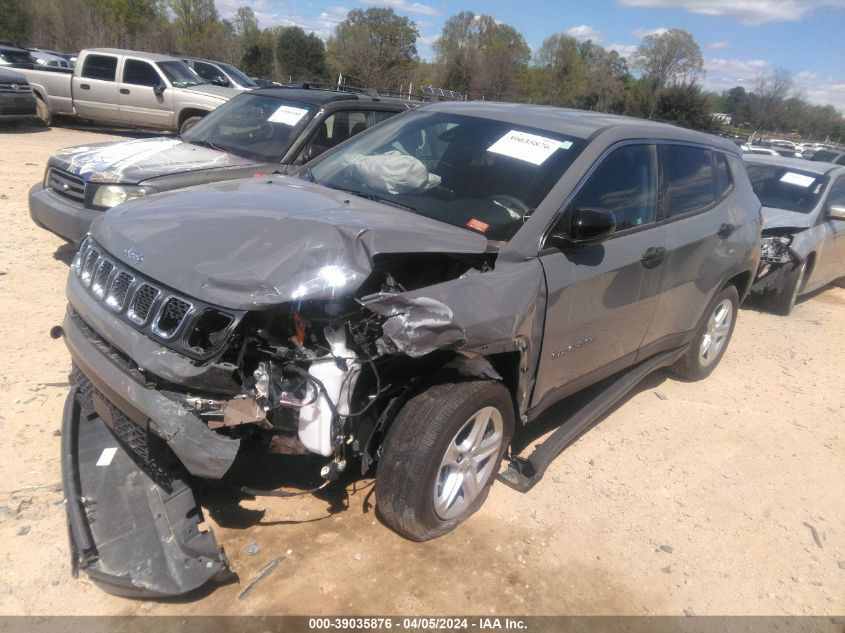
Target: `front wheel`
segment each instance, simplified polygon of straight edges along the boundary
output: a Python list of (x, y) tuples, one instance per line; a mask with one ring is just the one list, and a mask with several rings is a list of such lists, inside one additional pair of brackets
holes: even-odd
[(192, 116), (185, 119), (181, 125), (179, 130), (180, 136), (186, 132), (204, 117), (198, 116)]
[(727, 348), (733, 333), (737, 317), (739, 301), (738, 291), (735, 286), (729, 285), (722, 289), (708, 308), (699, 325), (694, 338), (687, 351), (670, 369), (678, 375), (689, 380), (700, 380), (710, 375), (719, 363)]
[(36, 118), (40, 123), (46, 127), (50, 126), (52, 122), (52, 117), (48, 106), (42, 98), (36, 96)]
[(425, 541), (450, 532), (480, 508), (487, 496), (514, 431), (514, 413), (510, 394), (503, 385), (491, 381), (475, 381), (434, 385), (409, 400), (398, 414), (386, 437), (376, 475), (377, 511), (386, 524), (401, 535), (415, 541)]

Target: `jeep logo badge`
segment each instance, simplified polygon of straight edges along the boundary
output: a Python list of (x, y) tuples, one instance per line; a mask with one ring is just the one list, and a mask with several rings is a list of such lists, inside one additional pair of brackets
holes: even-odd
[(123, 255), (128, 259), (137, 264), (139, 264), (144, 261), (144, 255), (136, 251), (131, 247), (124, 250)]

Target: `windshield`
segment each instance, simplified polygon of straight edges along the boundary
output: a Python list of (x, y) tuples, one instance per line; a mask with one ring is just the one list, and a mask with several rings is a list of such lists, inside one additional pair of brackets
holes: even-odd
[(281, 99), (266, 95), (243, 93), (226, 102), (207, 115), (181, 137), (187, 142), (233, 153), (256, 161), (278, 163), (313, 116), (316, 107), (309, 104)]
[(236, 83), (243, 87), (251, 88), (253, 87), (257, 87), (257, 84), (242, 72), (229, 64), (219, 63), (218, 65), (232, 78), (234, 79)]
[(803, 213), (809, 213), (814, 209), (822, 193), (825, 183), (824, 176), (794, 169), (785, 166), (762, 164), (747, 164), (747, 171), (754, 191), (763, 206)]
[(315, 164), (307, 172), (314, 181), (326, 186), (399, 206), (424, 216), (484, 234), (488, 239), (503, 241), (512, 238), (585, 146), (584, 140), (530, 127), (487, 119), (447, 113), (419, 111), (398, 116), (344, 145), (341, 149)]
[(185, 62), (179, 61), (156, 62), (156, 64), (161, 70), (173, 86), (181, 88), (199, 85), (207, 83), (188, 66)]

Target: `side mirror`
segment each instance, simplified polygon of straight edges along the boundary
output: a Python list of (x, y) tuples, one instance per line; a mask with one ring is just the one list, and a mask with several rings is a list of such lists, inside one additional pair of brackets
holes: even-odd
[(160, 83), (153, 86), (153, 91), (156, 97), (161, 97), (165, 91), (166, 87), (164, 84)]
[(834, 219), (845, 220), (845, 205), (841, 204), (833, 204), (828, 207), (827, 214), (828, 217)]
[(212, 84), (224, 87), (228, 87), (230, 85), (228, 80), (219, 74), (218, 76), (211, 80)]
[(577, 208), (568, 210), (553, 229), (550, 235), (550, 243), (555, 246), (596, 244), (604, 241), (611, 237), (616, 229), (615, 217), (610, 211), (603, 209)]

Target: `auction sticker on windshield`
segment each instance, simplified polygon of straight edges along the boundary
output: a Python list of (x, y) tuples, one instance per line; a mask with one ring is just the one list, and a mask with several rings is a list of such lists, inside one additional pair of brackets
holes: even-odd
[(488, 151), (525, 161), (539, 166), (552, 155), (558, 149), (569, 149), (572, 145), (571, 141), (563, 142), (548, 138), (515, 130), (511, 130), (490, 147)]
[(786, 172), (780, 179), (780, 181), (789, 184), (791, 184), (805, 188), (810, 186), (817, 178), (792, 172)]
[(267, 120), (270, 122), (280, 123), (291, 126), (296, 125), (308, 111), (307, 109), (299, 108), (288, 106), (280, 106)]

